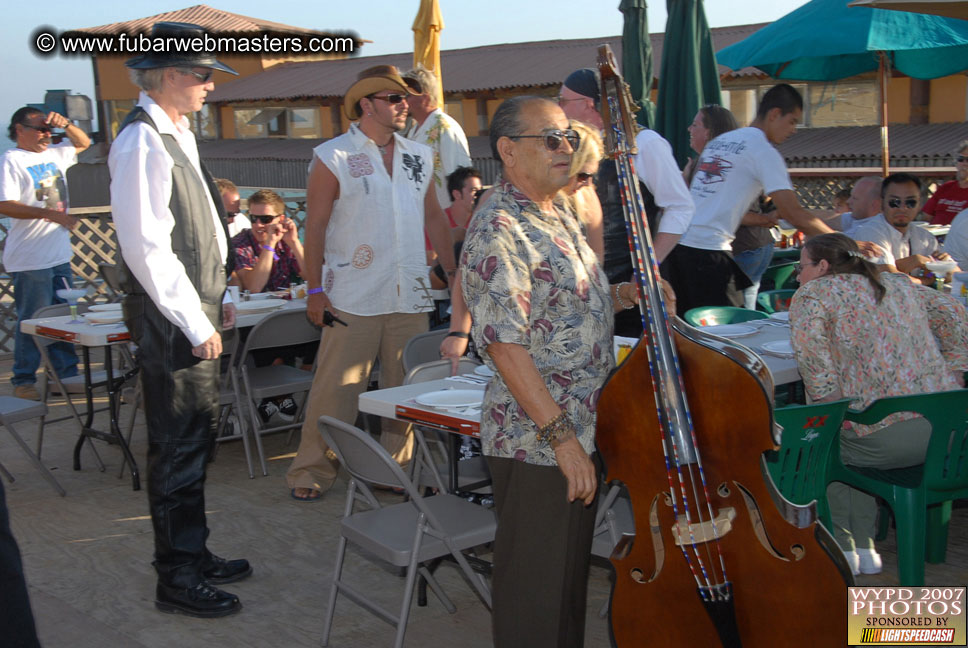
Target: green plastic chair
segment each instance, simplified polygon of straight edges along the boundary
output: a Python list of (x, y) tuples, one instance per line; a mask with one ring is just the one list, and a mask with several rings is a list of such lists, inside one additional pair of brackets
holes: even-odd
[(694, 326), (706, 326), (728, 324), (768, 318), (766, 313), (743, 308), (726, 306), (710, 306), (690, 309), (684, 315), (685, 321)]
[(768, 267), (760, 279), (760, 283), (761, 287), (767, 290), (794, 289), (798, 288), (799, 284), (795, 276), (795, 270), (796, 262), (775, 265)]
[(876, 423), (892, 413), (909, 411), (919, 413), (931, 423), (932, 431), (924, 464), (900, 469), (886, 470), (841, 465), (839, 458), (839, 435), (831, 466), (830, 481), (839, 481), (883, 498), (893, 512), (896, 523), (900, 585), (916, 587), (924, 584), (924, 562), (944, 563), (952, 500), (968, 498), (968, 389), (903, 396), (880, 399), (861, 412), (848, 411), (846, 420), (868, 425)]
[(799, 506), (815, 505), (816, 518), (829, 530), (831, 526), (826, 491), (831, 462), (831, 450), (835, 445), (850, 402), (846, 399), (831, 402), (780, 408), (774, 411), (775, 422), (781, 427), (779, 449), (765, 454), (765, 465), (778, 491), (790, 502)]
[(788, 311), (792, 297), (797, 290), (791, 289), (782, 289), (780, 290), (770, 290), (762, 291), (757, 294), (756, 301), (759, 308), (768, 314), (771, 314), (780, 311)]

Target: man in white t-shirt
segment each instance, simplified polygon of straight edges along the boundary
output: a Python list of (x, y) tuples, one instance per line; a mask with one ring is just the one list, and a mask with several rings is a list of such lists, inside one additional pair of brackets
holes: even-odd
[[(76, 155), (89, 147), (91, 141), (86, 134), (62, 115), (54, 112), (47, 113), (25, 106), (12, 115), (8, 135), (17, 145), (0, 156), (0, 215), (10, 217), (12, 224), (6, 238), (3, 256), (4, 269), (12, 276), (18, 321), (15, 336), (15, 357), (12, 380), (15, 396), (39, 401), (35, 374), (40, 362), (40, 355), (31, 337), (21, 332), (20, 321), (31, 318), (40, 307), (65, 302), (56, 296), (56, 290), (72, 287), (70, 231), (76, 226), (77, 219), (68, 214), (66, 170), (78, 161)], [(47, 350), (57, 375), (63, 378), (77, 374), (77, 359), (71, 344), (55, 343)], [(51, 132), (54, 128), (64, 129), (68, 140), (52, 146)]]
[(704, 306), (743, 306), (742, 289), (750, 285), (749, 280), (731, 257), (731, 244), (742, 218), (751, 202), (762, 192), (771, 197), (780, 217), (810, 235), (833, 231), (822, 221), (799, 205), (783, 159), (774, 146), (783, 142), (794, 133), (802, 115), (802, 97), (791, 85), (780, 84), (770, 89), (763, 97), (752, 125), (724, 133), (707, 144), (700, 156), (690, 190), (695, 206), (695, 214), (688, 229), (666, 260), (666, 269), (677, 297), (677, 308), (680, 315), (693, 308)]

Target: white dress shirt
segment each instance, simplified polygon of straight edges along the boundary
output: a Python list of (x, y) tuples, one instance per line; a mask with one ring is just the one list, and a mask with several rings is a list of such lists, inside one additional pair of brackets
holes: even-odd
[(652, 194), (656, 204), (662, 211), (658, 228), (658, 233), (682, 234), (686, 232), (693, 218), (695, 209), (692, 197), (673, 156), (671, 147), (667, 141), (653, 130), (641, 130), (636, 137), (638, 152), (634, 160), (636, 174)]
[(945, 238), (943, 249), (947, 253), (954, 259), (963, 270), (968, 270), (968, 208), (957, 214), (952, 221), (950, 229)]
[[(121, 131), (111, 148), (108, 162), (111, 175), (111, 207), (120, 247), (126, 265), (164, 316), (184, 333), (193, 346), (198, 346), (210, 338), (216, 331), (202, 310), (200, 299), (183, 266), (171, 248), (171, 234), (175, 221), (169, 207), (171, 197), (173, 160), (166, 150), (161, 134), (172, 135), (194, 167), (203, 186), (207, 186), (202, 173), (196, 141), (185, 116), (175, 124), (166, 112), (146, 94), (142, 92), (137, 105), (144, 108), (157, 126), (157, 132), (145, 123), (137, 122)], [(207, 206), (214, 223), (218, 247), (224, 264), (228, 249), (223, 227), (211, 197)]]

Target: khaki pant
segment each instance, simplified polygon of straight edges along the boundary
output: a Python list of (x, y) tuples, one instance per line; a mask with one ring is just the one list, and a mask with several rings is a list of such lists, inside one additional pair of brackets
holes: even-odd
[[(851, 430), (841, 430), (841, 461), (846, 465), (887, 469), (901, 468), (923, 463), (931, 433), (931, 427), (926, 419), (917, 418), (895, 423), (870, 434), (859, 437)], [(832, 482), (826, 487), (834, 537), (842, 550), (873, 549), (876, 530), (877, 506), (876, 499), (865, 492), (838, 482)]]
[[(358, 398), (365, 388), (376, 357), (380, 359), (380, 388), (400, 386), (403, 382), (402, 351), (408, 339), (429, 329), (427, 313), (404, 314), (400, 313), (374, 316), (357, 316), (342, 312), (340, 316), (349, 326), (325, 327), (317, 356), (317, 366), (312, 387), (308, 397), (305, 420), (301, 432), (301, 439), (297, 454), (287, 473), (287, 481), (290, 488), (311, 488), (326, 492), (337, 478), (338, 466), (334, 455), (325, 444), (318, 430), (317, 423), (320, 416), (327, 415), (353, 425), (358, 415)], [(396, 421), (383, 421), (381, 443), (399, 463), (406, 464), (411, 458), (413, 441), (408, 424)]]

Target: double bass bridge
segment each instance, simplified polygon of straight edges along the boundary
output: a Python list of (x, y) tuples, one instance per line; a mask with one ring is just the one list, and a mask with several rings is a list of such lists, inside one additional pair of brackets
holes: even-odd
[(732, 507), (725, 507), (720, 509), (715, 518), (699, 522), (688, 523), (683, 515), (679, 515), (676, 522), (672, 528), (672, 535), (677, 546), (689, 545), (717, 540), (728, 534), (732, 529), (732, 523), (736, 516), (736, 510)]

